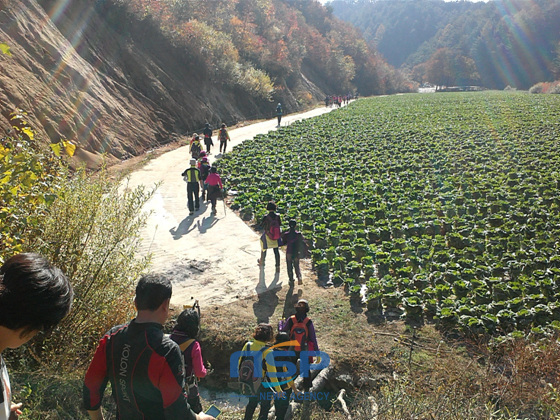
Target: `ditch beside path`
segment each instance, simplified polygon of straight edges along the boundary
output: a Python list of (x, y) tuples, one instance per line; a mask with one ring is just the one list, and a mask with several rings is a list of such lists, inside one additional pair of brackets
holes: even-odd
[[(267, 254), (264, 270), (260, 270), (256, 263), (260, 253), (259, 235), (254, 231), (220, 200), (217, 206), (217, 215), (211, 216), (210, 203), (201, 203), (200, 210), (190, 217), (187, 205), (186, 185), (181, 174), (189, 165), (190, 156), (187, 146), (183, 146), (157, 157), (130, 175), (129, 186), (133, 188), (139, 185), (150, 187), (161, 184), (145, 207), (151, 214), (142, 232), (141, 255), (152, 254), (151, 272), (165, 274), (173, 283), (172, 305), (193, 304), (195, 299), (205, 306), (211, 305), (220, 306), (241, 298), (279, 288), (288, 283), (285, 261), (285, 254), (281, 253), (281, 270), (279, 274), (275, 273), (274, 254), (270, 249)], [(231, 140), (228, 144), (228, 151), (243, 141), (276, 129), (277, 120), (273, 119), (229, 130)], [(283, 116), (282, 126), (329, 112), (336, 108), (320, 107), (304, 113)], [(217, 156), (219, 142), (215, 139), (210, 158), (211, 163)], [(304, 286), (311, 281), (304, 278)]]

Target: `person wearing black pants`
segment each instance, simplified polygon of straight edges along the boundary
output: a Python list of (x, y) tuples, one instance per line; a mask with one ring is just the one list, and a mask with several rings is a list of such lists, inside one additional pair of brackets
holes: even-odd
[(188, 214), (193, 215), (195, 210), (199, 210), (199, 195), (201, 174), (198, 168), (196, 168), (196, 159), (191, 159), (190, 162), (191, 167), (185, 170), (182, 174), (187, 185), (188, 207), (190, 213)]
[[(257, 352), (261, 351), (262, 355), (262, 359), (255, 357), (255, 363), (262, 363), (263, 382), (268, 382), (269, 380), (267, 373), (276, 373), (276, 368), (268, 363), (267, 355), (272, 351), (267, 345), (274, 337), (272, 326), (269, 324), (262, 323), (257, 326), (253, 335), (253, 340), (245, 343), (242, 352), (251, 351)], [(262, 382), (253, 395), (248, 397), (249, 402), (246, 407), (244, 415), (244, 420), (252, 420), (256, 408), (260, 405), (258, 420), (267, 420), (269, 411), (272, 404), (273, 397), (274, 392), (280, 392), (283, 390), (277, 385), (273, 388), (265, 387)], [(238, 367), (241, 367), (241, 359), (240, 359)]]
[(209, 123), (206, 123), (205, 126), (204, 131), (203, 129), (204, 142), (206, 146), (206, 150), (207, 154), (210, 154), (211, 146), (213, 145), (212, 136), (212, 130), (210, 127)]

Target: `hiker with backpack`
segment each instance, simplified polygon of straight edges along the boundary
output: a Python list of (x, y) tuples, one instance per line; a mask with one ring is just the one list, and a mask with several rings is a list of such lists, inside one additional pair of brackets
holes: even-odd
[(200, 343), (195, 339), (199, 331), (200, 318), (198, 312), (192, 307), (181, 312), (177, 319), (176, 324), (170, 337), (173, 341), (177, 343), (182, 353), (185, 365), (185, 390), (187, 394), (187, 401), (192, 410), (196, 413), (200, 413), (202, 410), (198, 388), (198, 380), (204, 378), (207, 372), (203, 362)]
[(278, 123), (277, 127), (280, 127), (280, 125), (283, 113), (281, 102), (280, 104), (279, 102), (276, 108), (276, 114)]
[(266, 209), (270, 212), (264, 216), (261, 222), (261, 227), (265, 230), (260, 239), (261, 247), (261, 255), (257, 262), (258, 262), (259, 267), (264, 268), (267, 249), (273, 249), (275, 256), (276, 268), (276, 272), (280, 272), (280, 258), (279, 247), (281, 244), (281, 221), (280, 216), (276, 213), (277, 205), (272, 201), (268, 203)]
[(196, 166), (196, 159), (190, 159), (190, 168), (187, 168), (181, 175), (187, 184), (188, 207), (189, 211), (189, 215), (193, 215), (195, 210), (199, 210), (199, 191), (200, 187), (199, 183), (201, 178), (200, 171)]
[[(256, 328), (253, 334), (253, 340), (246, 342), (242, 350), (244, 352), (258, 352), (262, 357), (252, 356), (244, 356), (240, 358), (238, 367), (239, 371), (239, 379), (241, 386), (241, 392), (248, 397), (249, 401), (245, 410), (244, 420), (252, 420), (256, 408), (260, 403), (260, 408), (258, 420), (267, 420), (273, 397), (274, 392), (282, 392), (281, 388), (277, 385), (274, 389), (263, 386), (263, 382), (268, 382), (267, 373), (276, 371), (275, 367), (266, 362), (268, 356), (272, 351), (267, 344), (273, 340), (273, 329), (270, 324), (260, 323)], [(262, 376), (255, 368), (255, 363), (262, 363)]]
[[(310, 309), (308, 301), (304, 299), (299, 299), (295, 306), (295, 314), (291, 316), (286, 321), (281, 327), (282, 332), (288, 332), (291, 340), (296, 340), (299, 344), (293, 348), (299, 360), (301, 350), (302, 351), (319, 351), (316, 335), (313, 323), (311, 319), (307, 315)], [(311, 378), (308, 376), (307, 378), (303, 378), (304, 389), (308, 390), (311, 386)]]
[(302, 285), (302, 277), (299, 263), (301, 257), (305, 251), (305, 245), (302, 234), (296, 230), (297, 222), (292, 219), (289, 222), (289, 231), (282, 234), (282, 244), (286, 245), (286, 260), (289, 282), (290, 285), (294, 285), (294, 269), (298, 281), (298, 285)]
[(209, 123), (206, 123), (203, 132), (204, 139), (204, 143), (206, 147), (206, 153), (210, 155), (210, 150), (213, 145), (212, 136), (212, 130), (210, 127)]
[(221, 192), (223, 187), (221, 179), (217, 172), (217, 168), (215, 166), (210, 169), (210, 173), (206, 180), (206, 184), (208, 191), (208, 199), (211, 203), (212, 209), (211, 214), (215, 216), (217, 212), (216, 207), (217, 199), (221, 196)]
[(193, 159), (198, 159), (199, 157), (200, 152), (202, 151), (202, 147), (200, 141), (200, 137), (197, 135), (195, 135), (190, 145), (190, 152)]
[[(204, 201), (206, 197), (206, 193), (208, 185), (206, 184), (206, 180), (210, 172), (211, 167), (207, 157), (203, 156), (200, 160), (198, 167), (201, 176), (200, 181), (200, 185), (202, 193), (201, 194), (201, 200)], [(204, 150), (203, 152), (200, 153), (204, 153)]]
[[(276, 420), (283, 420), (288, 409), (292, 393), (298, 393), (294, 382), (294, 378), (283, 378), (277, 378), (283, 382), (288, 380), (288, 382), (282, 385), (282, 394), (277, 395), (274, 400), (275, 412)], [(280, 344), (290, 341), (290, 335), (286, 332), (280, 332), (275, 336), (274, 351), (277, 352), (289, 351), (289, 348)], [(279, 362), (284, 372), (288, 371), (284, 363), (288, 362), (294, 365), (297, 363), (297, 357), (293, 356), (274, 356), (275, 361)]]
[(226, 129), (226, 124), (222, 123), (219, 131), (218, 136), (220, 143), (219, 150), (221, 154), (223, 148), (223, 153), (226, 153), (227, 141), (231, 139), (230, 138), (227, 130)]

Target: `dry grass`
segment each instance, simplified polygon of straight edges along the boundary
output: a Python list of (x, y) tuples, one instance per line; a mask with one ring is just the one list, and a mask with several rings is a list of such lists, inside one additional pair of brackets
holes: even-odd
[[(314, 285), (306, 285), (301, 291), (284, 289), (271, 295), (245, 299), (221, 308), (203, 308), (203, 329), (201, 337), (204, 354), (216, 370), (214, 378), (210, 383), (215, 386), (228, 379), (229, 355), (238, 350), (251, 335), (257, 320), (270, 322), (275, 326), (285, 310), (301, 297), (308, 299), (321, 350), (327, 352), (336, 368), (337, 375), (347, 374), (354, 379), (354, 386), (349, 388), (347, 401), (354, 419), (505, 419), (509, 418), (550, 419), (560, 416), (559, 372), (560, 360), (560, 347), (555, 339), (549, 338), (533, 343), (521, 339), (494, 346), (462, 338), (453, 340), (446, 338), (431, 324), (412, 328), (400, 320), (389, 320), (373, 317), (360, 305), (353, 303), (341, 288), (324, 289)], [(327, 409), (314, 404), (311, 419), (345, 420), (338, 403)], [(239, 413), (224, 413), (224, 419), (239, 418)], [(372, 398), (377, 406), (377, 418), (372, 412)], [(336, 395), (334, 381), (331, 395)], [(304, 418), (298, 413), (294, 418)], [(414, 343), (411, 349), (413, 333)]]

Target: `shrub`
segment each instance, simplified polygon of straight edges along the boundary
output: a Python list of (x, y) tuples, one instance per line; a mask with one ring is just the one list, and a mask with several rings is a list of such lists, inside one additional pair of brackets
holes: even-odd
[(542, 82), (534, 85), (529, 89), (529, 93), (536, 94), (543, 93), (543, 89), (544, 85)]
[(97, 176), (88, 175), (84, 170), (80, 170), (62, 186), (59, 197), (51, 206), (48, 213), (41, 221), (41, 235), (28, 243), (28, 249), (41, 253), (64, 271), (71, 281), (75, 292), (75, 299), (72, 311), (57, 329), (56, 333), (43, 340), (36, 351), (42, 353), (41, 360), (47, 360), (50, 366), (71, 370), (84, 365), (89, 361), (91, 352), (104, 332), (114, 325), (126, 321), (133, 313), (134, 286), (140, 273), (147, 268), (148, 258), (137, 258), (140, 228), (144, 225), (146, 217), (141, 210), (153, 191), (147, 191), (142, 187), (120, 190), (118, 185), (103, 172)]

